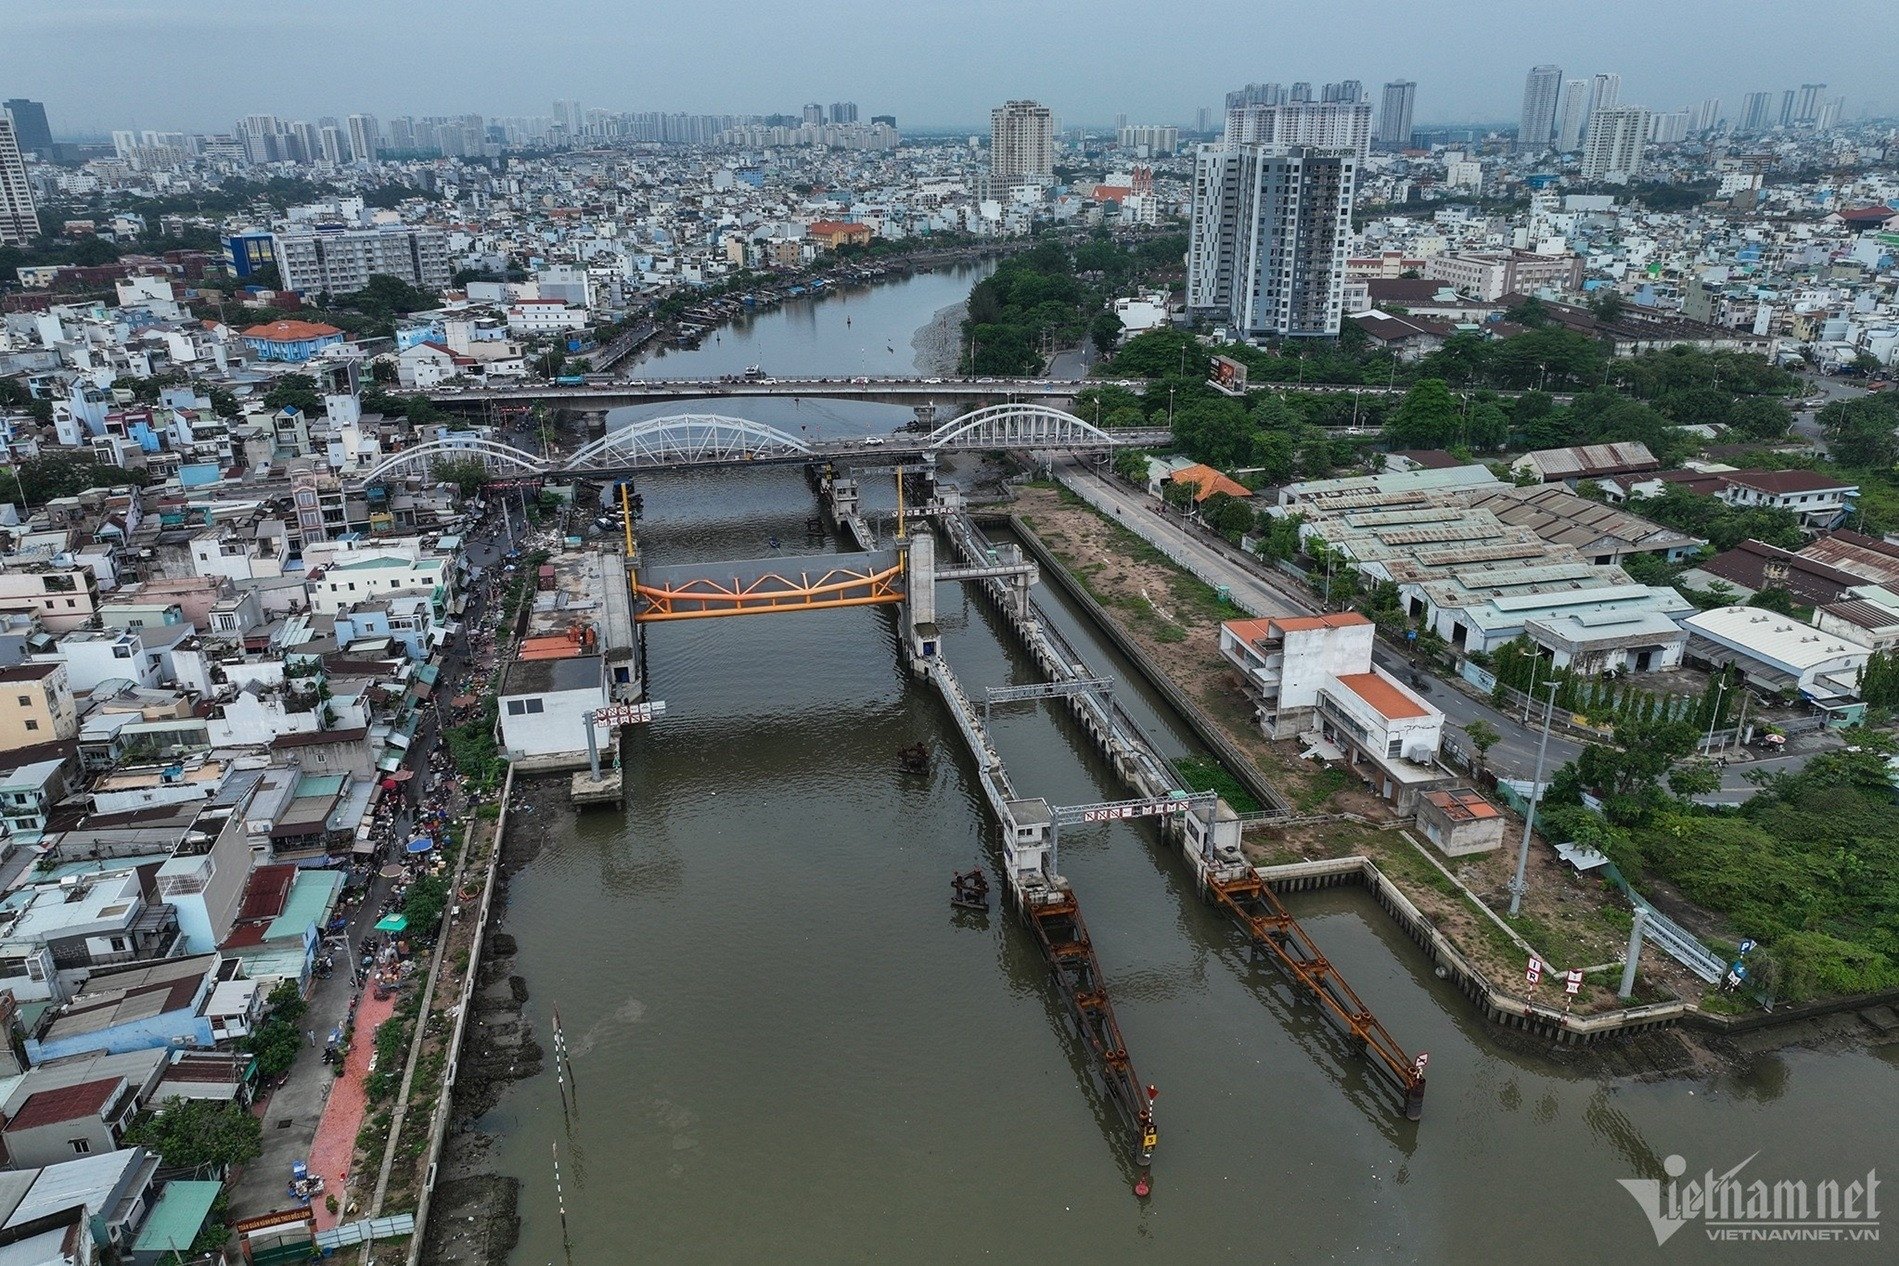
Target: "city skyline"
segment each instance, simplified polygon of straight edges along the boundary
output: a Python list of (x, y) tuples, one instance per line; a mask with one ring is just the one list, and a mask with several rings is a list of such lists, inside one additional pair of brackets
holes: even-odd
[[(869, 37), (835, 38), (848, 9), (834, 0), (813, 0), (807, 20), (774, 33), (779, 55), (737, 77), (716, 73), (733, 31), (763, 14), (759, 6), (735, 2), (655, 7), (623, 41), (601, 35), (620, 14), (613, 7), (583, 0), (559, 27), (539, 31), (527, 59), (519, 42), (494, 39), (485, 15), (512, 12), (491, 0), (405, 8), (434, 56), (418, 60), (415, 39), (390, 39), (382, 10), (364, 0), (338, 0), (326, 10), (325, 39), (311, 39), (310, 14), (296, 8), (249, 13), (241, 32), (249, 58), (274, 69), (267, 83), (254, 76), (179, 76), (175, 67), (231, 35), (208, 0), (184, 0), (156, 9), (81, 0), (58, 9), (9, 14), (10, 38), (0, 50), (0, 94), (45, 101), (57, 134), (97, 136), (128, 127), (227, 132), (235, 119), (264, 109), (289, 118), (347, 114), (541, 116), (556, 98), (607, 110), (753, 114), (794, 111), (808, 101), (856, 100), (917, 130), (981, 131), (996, 101), (1032, 97), (1066, 126), (1102, 126), (1121, 115), (1146, 124), (1186, 123), (1236, 85), (1258, 80), (1355, 78), (1370, 86), (1405, 80), (1419, 83), (1415, 124), (1506, 123), (1519, 115), (1525, 71), (1537, 63), (1561, 64), (1570, 75), (1621, 74), (1621, 98), (1664, 111), (1714, 97), (1739, 103), (1746, 93), (1822, 81), (1848, 101), (1847, 118), (1894, 111), (1894, 98), (1875, 40), (1850, 41), (1804, 52), (1775, 25), (1768, 5), (1691, 0), (1659, 10), (1624, 0), (1566, 6), (1540, 18), (1534, 41), (1522, 38), (1514, 6), (1351, 0), (1328, 11), (1326, 22), (1290, 28), (1274, 12), (1218, 10), (1225, 36), (1215, 43), (1157, 41), (1100, 6), (1061, 1), (1025, 7), (992, 0), (912, 5)], [(112, 75), (47, 74), (46, 67), (74, 64), (63, 52), (82, 43)], [(1367, 31), (1403, 30), (1387, 52), (1365, 56)], [(1639, 20), (1652, 37), (1635, 45), (1620, 38), (1624, 17)], [(1701, 38), (1718, 21), (1720, 30), (1762, 38), (1715, 45)], [(1186, 27), (1213, 6), (1190, 2), (1171, 11)], [(1877, 19), (1872, 4), (1847, 3), (1845, 9)], [(995, 29), (1010, 29), (1017, 38), (998, 46)], [(641, 64), (630, 88), (627, 57)]]

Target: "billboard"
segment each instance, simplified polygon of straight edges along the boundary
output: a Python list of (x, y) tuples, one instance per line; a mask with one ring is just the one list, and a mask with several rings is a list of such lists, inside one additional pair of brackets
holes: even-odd
[(1247, 366), (1241, 362), (1223, 355), (1214, 355), (1209, 361), (1209, 382), (1216, 389), (1231, 395), (1241, 395), (1247, 391)]

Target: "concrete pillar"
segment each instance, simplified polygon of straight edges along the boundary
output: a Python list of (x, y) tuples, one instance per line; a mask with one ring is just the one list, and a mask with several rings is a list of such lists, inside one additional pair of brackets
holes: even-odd
[(1636, 979), (1640, 953), (1648, 912), (1647, 908), (1638, 906), (1635, 911), (1624, 970), (1618, 993), (1619, 998), (1626, 1000), (1631, 998)]
[(940, 634), (936, 623), (934, 537), (928, 528), (920, 524), (907, 540), (906, 595), (904, 606), (907, 613), (908, 650), (913, 668), (940, 654)]

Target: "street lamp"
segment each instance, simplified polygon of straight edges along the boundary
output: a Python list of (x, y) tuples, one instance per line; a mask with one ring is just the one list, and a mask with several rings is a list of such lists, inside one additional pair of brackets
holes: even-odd
[(1714, 731), (1721, 714), (1721, 705), (1727, 682), (1727, 674), (1725, 668), (1717, 681), (1717, 692), (1715, 705), (1711, 715), (1707, 735), (1703, 745), (1704, 755), (1711, 755)]
[(1527, 888), (1527, 864), (1536, 811), (1540, 798), (1543, 773), (1553, 715), (1554, 699), (1561, 680), (1552, 680), (1545, 683), (1549, 690), (1543, 734), (1540, 742), (1515, 874), (1509, 889), (1511, 896), (1509, 915), (1513, 918), (1519, 914), (1522, 898)]

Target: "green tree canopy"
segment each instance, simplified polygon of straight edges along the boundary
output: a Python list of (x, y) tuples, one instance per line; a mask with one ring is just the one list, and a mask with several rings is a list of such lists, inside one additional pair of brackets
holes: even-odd
[(1394, 447), (1408, 449), (1442, 448), (1458, 439), (1461, 417), (1460, 405), (1442, 379), (1432, 378), (1421, 382), (1411, 389), (1385, 425), (1385, 438)]
[(221, 1171), (256, 1160), (261, 1154), (262, 1120), (235, 1103), (205, 1099), (171, 1098), (155, 1113), (143, 1117), (127, 1132), (126, 1143), (145, 1147), (162, 1156), (167, 1166), (186, 1168), (212, 1167)]

